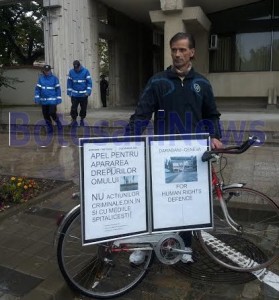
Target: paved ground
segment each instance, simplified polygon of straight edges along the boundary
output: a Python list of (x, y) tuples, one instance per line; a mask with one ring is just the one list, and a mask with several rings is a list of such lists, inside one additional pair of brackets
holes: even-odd
[[(26, 132), (19, 133), (16, 139), (12, 141), (6, 126), (8, 122), (7, 111), (2, 112), (2, 126), (0, 136), (0, 174), (57, 179), (64, 180), (66, 185), (62, 185), (60, 190), (50, 191), (48, 195), (37, 202), (31, 202), (29, 207), (25, 207), (20, 211), (10, 215), (5, 218), (5, 214), (0, 215), (0, 300), (42, 300), (55, 299), (62, 300), (81, 299), (80, 295), (74, 295), (66, 285), (58, 269), (53, 241), (56, 228), (56, 220), (59, 215), (68, 211), (77, 204), (71, 197), (72, 193), (78, 189), (79, 175), (78, 156), (78, 148), (72, 135), (67, 129), (63, 141), (55, 134), (50, 141), (45, 142), (43, 133), (39, 140), (32, 134), (34, 127), (29, 131), (30, 135), (26, 139)], [(221, 269), (201, 254), (199, 263), (190, 267), (179, 264), (174, 268), (155, 263), (144, 281), (135, 289), (119, 299), (127, 300), (136, 299), (172, 299), (215, 300), (222, 299), (226, 300), (247, 299), (259, 300), (264, 299), (279, 299), (279, 292), (249, 275), (236, 273)], [(256, 130), (262, 137), (267, 136), (269, 141), (260, 147), (251, 149), (240, 156), (228, 157), (228, 166), (224, 172), (226, 181), (245, 181), (250, 185), (264, 192), (277, 201), (279, 193), (279, 149), (277, 141), (278, 134), (278, 113), (233, 113), (229, 112), (223, 114), (224, 129), (230, 134), (229, 140), (239, 140), (243, 131), (245, 135)], [(110, 110), (102, 109), (89, 114), (88, 123), (98, 129), (100, 123), (122, 120), (127, 120), (132, 110), (127, 108)], [(29, 125), (34, 125), (41, 119), (40, 112), (34, 108), (25, 112), (29, 119)], [(279, 261), (270, 270), (279, 275)], [(79, 128), (77, 134), (82, 135), (85, 131)], [(65, 115), (64, 120), (65, 124), (71, 120)], [(12, 146), (10, 142), (16, 142), (20, 144)], [(23, 108), (17, 111), (22, 112)]]

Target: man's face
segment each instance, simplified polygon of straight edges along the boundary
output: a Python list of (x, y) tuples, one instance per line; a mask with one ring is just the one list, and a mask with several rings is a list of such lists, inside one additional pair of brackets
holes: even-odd
[(189, 46), (189, 40), (187, 39), (182, 39), (172, 43), (171, 48), (171, 54), (173, 62), (173, 64), (177, 69), (188, 68), (191, 58), (193, 58), (195, 51), (195, 49), (194, 48), (190, 49)]
[(78, 72), (80, 69), (80, 65), (73, 65), (74, 69), (74, 70)]

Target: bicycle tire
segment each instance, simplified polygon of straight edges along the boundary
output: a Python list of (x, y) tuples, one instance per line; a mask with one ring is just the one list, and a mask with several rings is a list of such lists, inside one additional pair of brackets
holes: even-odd
[(250, 188), (242, 187), (223, 188), (223, 197), (227, 205), (228, 211), (233, 220), (242, 226), (242, 232), (238, 233), (229, 226), (226, 221), (219, 201), (214, 194), (213, 199), (214, 225), (213, 229), (203, 230), (197, 232), (201, 245), (210, 257), (223, 266), (236, 271), (250, 272), (266, 268), (276, 260), (279, 256), (279, 207), (268, 197), (262, 193)]
[(152, 261), (153, 254), (153, 250), (147, 250), (144, 263), (139, 266), (132, 266), (129, 262), (129, 256), (132, 252), (126, 252), (122, 251), (110, 253), (107, 251), (113, 242), (83, 246), (81, 241), (81, 227), (80, 208), (69, 215), (64, 223), (63, 227), (60, 231), (57, 247), (57, 257), (60, 270), (65, 280), (69, 286), (83, 295), (89, 297), (93, 297), (103, 299), (117, 297), (127, 292), (137, 285), (145, 276)]

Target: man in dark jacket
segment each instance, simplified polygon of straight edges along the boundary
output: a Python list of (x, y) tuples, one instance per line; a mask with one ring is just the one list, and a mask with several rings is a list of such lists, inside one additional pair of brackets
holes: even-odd
[[(129, 124), (126, 128), (125, 135), (140, 135), (145, 129), (154, 113), (154, 134), (164, 135), (165, 134), (179, 134), (208, 132), (211, 137), (211, 148), (222, 148), (219, 120), (220, 114), (217, 109), (211, 85), (207, 79), (193, 69), (191, 62), (195, 54), (195, 41), (193, 36), (188, 33), (177, 33), (170, 41), (170, 47), (173, 64), (164, 71), (154, 75), (147, 84), (140, 98), (134, 114), (130, 118)], [(193, 262), (191, 252), (191, 232), (182, 232), (181, 235), (184, 241), (186, 249), (189, 254), (184, 254), (181, 259), (183, 263)], [(134, 251), (130, 257), (130, 262), (138, 265), (144, 261), (145, 255), (143, 251)]]
[(106, 76), (102, 74), (100, 77), (101, 77), (100, 83), (100, 87), (101, 99), (103, 107), (106, 107), (107, 105), (106, 100), (107, 96), (108, 82), (105, 78)]

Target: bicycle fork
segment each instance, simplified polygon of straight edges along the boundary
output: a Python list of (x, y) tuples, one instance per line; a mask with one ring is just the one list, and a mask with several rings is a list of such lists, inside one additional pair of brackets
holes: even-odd
[(242, 226), (235, 222), (229, 214), (225, 200), (224, 200), (223, 197), (219, 198), (218, 199), (218, 200), (220, 203), (225, 219), (227, 223), (232, 229), (238, 233), (242, 233)]
[[(242, 228), (243, 227), (233, 220), (233, 219), (229, 214), (226, 202), (223, 197), (223, 192), (221, 184), (220, 184), (216, 174), (214, 172), (213, 175), (212, 181), (214, 186), (215, 186), (215, 190), (217, 198), (220, 203), (221, 208), (227, 224), (235, 231), (238, 233), (242, 233)], [(244, 185), (242, 184), (235, 184), (238, 185), (236, 186), (241, 188)], [(236, 185), (232, 185), (225, 187), (227, 188), (235, 186)], [(234, 196), (235, 195), (230, 195), (230, 198)]]

